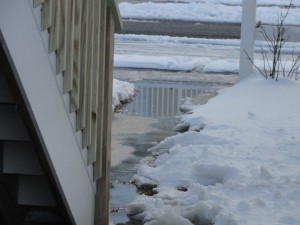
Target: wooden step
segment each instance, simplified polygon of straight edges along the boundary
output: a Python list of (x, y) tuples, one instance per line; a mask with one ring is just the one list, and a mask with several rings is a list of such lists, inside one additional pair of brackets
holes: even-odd
[(37, 156), (34, 146), (32, 142), (22, 142), (8, 141), (4, 141), (1, 146), (0, 151), (1, 156), (0, 163), (0, 169), (2, 173), (9, 174), (13, 174), (34, 175), (42, 175), (44, 174)]
[(30, 176), (20, 175), (19, 177), (18, 192), (18, 204), (21, 205), (39, 206), (52, 207), (56, 206), (56, 202), (47, 180), (44, 176)]
[(25, 141), (29, 141), (30, 139), (29, 135), (15, 105), (0, 104), (0, 140), (4, 140)]

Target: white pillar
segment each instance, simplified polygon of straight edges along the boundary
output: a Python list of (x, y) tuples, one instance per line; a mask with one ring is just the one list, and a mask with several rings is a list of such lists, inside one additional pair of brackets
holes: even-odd
[(256, 19), (256, 12), (257, 0), (243, 0), (242, 18), (241, 29), (241, 39), (240, 52), (240, 56), (239, 75), (241, 80), (253, 72), (253, 66), (251, 62), (248, 58), (245, 52), (246, 51), (249, 57), (253, 60), (254, 52), (255, 31)]

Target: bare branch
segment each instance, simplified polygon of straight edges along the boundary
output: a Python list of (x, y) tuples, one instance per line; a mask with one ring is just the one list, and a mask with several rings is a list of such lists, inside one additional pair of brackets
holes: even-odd
[[(258, 70), (260, 74), (266, 78), (270, 77), (277, 81), (281, 73), (283, 74), (283, 77), (291, 78), (294, 76), (295, 80), (299, 78), (300, 60), (300, 55), (295, 56), (293, 50), (292, 57), (292, 61), (291, 68), (286, 72), (286, 62), (283, 62), (282, 57), (282, 50), (284, 46), (288, 41), (290, 37), (287, 33), (288, 29), (284, 25), (293, 4), (292, 5), (293, 0), (290, 0), (290, 4), (288, 5), (285, 13), (281, 13), (278, 20), (277, 24), (272, 26), (272, 32), (270, 33), (267, 32), (264, 26), (259, 23), (259, 30), (267, 44), (267, 50), (266, 52), (262, 47), (261, 51), (263, 62), (263, 68), (259, 68), (253, 61), (249, 56), (245, 50), (244, 50), (248, 58), (254, 67)], [(270, 57), (267, 52), (267, 51), (271, 53)]]
[[(271, 67), (269, 61), (268, 56), (265, 50), (264, 52), (264, 49), (260, 49), (262, 50), (261, 54), (262, 53), (264, 70), (264, 74), (268, 77), (269, 73), (270, 75)], [(267, 66), (268, 68), (265, 67)]]
[(252, 64), (259, 72), (260, 74), (266, 78), (268, 77), (263, 73), (263, 72), (253, 61), (249, 56), (245, 49), (244, 48), (245, 55), (246, 53), (247, 58)]
[(299, 71), (300, 65), (300, 55), (294, 56), (294, 53), (293, 56), (292, 65), (287, 76), (287, 78), (292, 78), (295, 73), (296, 75)]

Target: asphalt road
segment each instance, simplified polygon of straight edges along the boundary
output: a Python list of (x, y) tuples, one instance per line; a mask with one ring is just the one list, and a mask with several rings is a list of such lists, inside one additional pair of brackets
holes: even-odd
[(123, 20), (124, 27), (123, 32), (125, 34), (134, 34), (157, 35), (164, 35), (182, 37), (208, 38), (233, 39), (240, 39), (240, 24), (221, 23), (203, 22), (177, 21), (162, 20), (158, 21), (132, 20)]

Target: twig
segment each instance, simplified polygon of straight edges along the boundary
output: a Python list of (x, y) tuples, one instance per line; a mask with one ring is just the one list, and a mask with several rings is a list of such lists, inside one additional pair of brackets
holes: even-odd
[(266, 78), (268, 77), (261, 71), (261, 70), (253, 61), (249, 56), (245, 49), (244, 48), (245, 55), (246, 53), (247, 58), (252, 64), (260, 73), (260, 74)]

